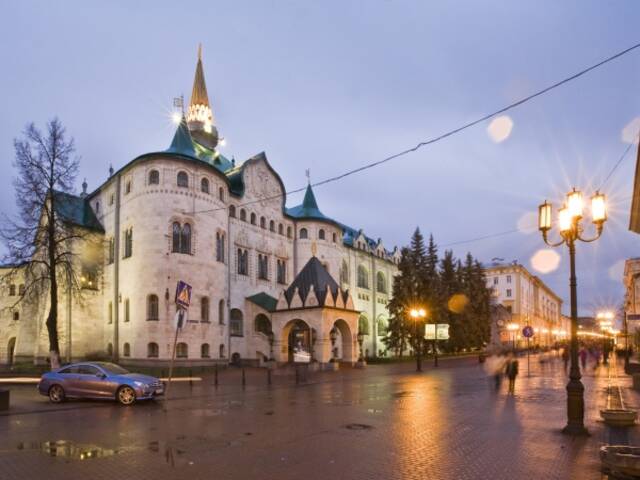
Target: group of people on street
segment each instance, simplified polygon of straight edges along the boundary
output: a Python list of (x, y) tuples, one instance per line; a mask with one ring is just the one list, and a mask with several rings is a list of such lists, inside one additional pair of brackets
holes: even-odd
[(503, 378), (506, 376), (509, 382), (508, 393), (512, 395), (515, 393), (515, 382), (519, 369), (519, 363), (515, 354), (512, 351), (506, 354), (502, 353), (488, 357), (484, 363), (486, 372), (493, 380), (493, 385), (496, 392), (500, 390)]

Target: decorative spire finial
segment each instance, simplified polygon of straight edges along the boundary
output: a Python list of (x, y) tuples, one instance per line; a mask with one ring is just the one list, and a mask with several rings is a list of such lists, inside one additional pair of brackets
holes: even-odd
[(203, 44), (199, 43), (198, 48), (198, 60), (202, 61), (202, 45)]
[(114, 170), (113, 166), (111, 165), (113, 164), (110, 164), (109, 169), (109, 175), (110, 177), (113, 176)]
[(86, 178), (84, 178), (82, 185), (82, 192), (81, 197), (86, 197), (87, 195), (87, 188), (88, 186)]
[(306, 169), (305, 172), (305, 176), (306, 176), (308, 181), (308, 185), (310, 185), (310, 169)]

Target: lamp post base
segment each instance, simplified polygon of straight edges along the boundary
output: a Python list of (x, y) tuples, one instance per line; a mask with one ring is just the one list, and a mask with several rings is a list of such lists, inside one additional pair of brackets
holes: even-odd
[(568, 424), (560, 431), (564, 434), (574, 436), (590, 436), (589, 431), (582, 425), (574, 425)]
[(579, 372), (572, 372), (572, 375), (578, 376), (578, 378), (571, 378), (566, 387), (567, 393), (567, 425), (563, 428), (562, 433), (575, 436), (588, 436), (589, 432), (584, 425), (584, 387), (582, 383), (579, 379)]

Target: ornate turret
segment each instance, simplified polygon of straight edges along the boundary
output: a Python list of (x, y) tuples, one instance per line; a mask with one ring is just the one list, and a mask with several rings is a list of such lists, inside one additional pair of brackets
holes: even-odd
[(195, 75), (191, 98), (187, 114), (187, 123), (192, 136), (196, 141), (207, 148), (214, 149), (218, 143), (218, 132), (215, 123), (212, 110), (210, 106), (204, 77), (202, 61), (202, 48), (200, 44), (198, 51), (198, 58)]

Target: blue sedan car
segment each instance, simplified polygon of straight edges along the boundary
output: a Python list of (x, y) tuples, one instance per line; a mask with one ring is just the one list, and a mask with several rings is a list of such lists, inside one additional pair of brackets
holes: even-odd
[(59, 369), (43, 374), (38, 385), (39, 393), (48, 397), (52, 403), (59, 403), (69, 398), (110, 399), (117, 400), (123, 405), (131, 405), (138, 400), (152, 399), (164, 393), (164, 387), (161, 381), (154, 377), (129, 372), (125, 369), (115, 364), (106, 362), (84, 362), (65, 366)]

